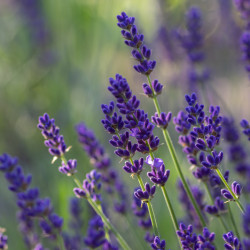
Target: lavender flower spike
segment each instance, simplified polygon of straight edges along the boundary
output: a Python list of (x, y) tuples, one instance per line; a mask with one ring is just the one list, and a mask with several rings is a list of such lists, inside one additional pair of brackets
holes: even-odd
[(73, 175), (77, 172), (76, 168), (77, 166), (77, 162), (74, 158), (73, 160), (68, 160), (67, 165), (63, 162), (62, 161), (62, 166), (58, 168), (60, 169), (59, 170), (60, 172), (69, 176)]
[(74, 192), (77, 197), (80, 198), (90, 198), (94, 201), (96, 202), (100, 202), (101, 200), (100, 190), (101, 188), (101, 174), (96, 171), (97, 170), (92, 170), (90, 173), (86, 174), (86, 178), (83, 182), (82, 188), (74, 188)]
[(157, 250), (165, 250), (165, 244), (166, 246), (165, 241), (166, 240), (162, 240), (162, 242), (158, 236), (155, 236), (153, 243), (151, 245), (152, 249)]
[(128, 46), (133, 48), (132, 52), (132, 56), (139, 62), (139, 64), (134, 66), (134, 69), (138, 72), (142, 74), (148, 75), (152, 72), (156, 65), (156, 61), (152, 60), (150, 60), (151, 54), (151, 50), (146, 47), (143, 43), (144, 35), (139, 33), (137, 28), (135, 24), (134, 25), (135, 19), (134, 17), (128, 17), (126, 13), (122, 11), (121, 15), (118, 15), (117, 18), (118, 22), (117, 25), (122, 29), (121, 33), (125, 40), (125, 44)]
[(146, 203), (152, 199), (154, 194), (156, 190), (156, 186), (154, 184), (151, 188), (150, 186), (147, 182), (145, 185), (145, 191), (144, 191), (140, 189), (138, 189), (138, 190), (134, 192), (135, 197), (142, 201), (142, 203)]
[(8, 244), (7, 246), (8, 242), (8, 238), (5, 234), (4, 236), (5, 229), (4, 228), (0, 228), (0, 249), (5, 250), (9, 249), (8, 248)]
[(54, 119), (50, 119), (48, 114), (46, 112), (44, 115), (39, 117), (39, 122), (37, 126), (41, 131), (41, 132), (45, 139), (45, 146), (49, 148), (49, 153), (56, 158), (53, 159), (55, 160), (59, 157), (63, 156), (70, 148), (67, 148), (66, 144), (65, 144), (63, 136), (59, 134), (60, 130), (55, 124), (55, 120)]
[(234, 236), (233, 232), (228, 232), (227, 234), (223, 234), (223, 238), (226, 243), (224, 245), (225, 249), (230, 250), (243, 250), (242, 245), (237, 237)]
[(153, 161), (151, 158), (151, 156), (148, 156), (145, 162), (151, 166), (151, 172), (148, 172), (147, 174), (151, 181), (155, 184), (157, 184), (161, 186), (164, 186), (168, 179), (170, 174), (170, 170), (165, 170), (165, 165), (163, 164), (163, 160), (159, 158), (155, 158)]
[(215, 245), (214, 247), (213, 242), (215, 239), (215, 233), (210, 233), (210, 232), (206, 226), (203, 230), (203, 235), (199, 235), (198, 237), (198, 241), (199, 247), (198, 249), (206, 249), (215, 250)]
[(187, 227), (182, 223), (180, 223), (179, 228), (180, 229), (176, 232), (178, 236), (180, 239), (183, 249), (187, 250), (190, 249), (198, 249), (198, 245), (197, 236), (194, 232), (193, 234), (193, 228), (191, 224)]
[(243, 119), (240, 124), (243, 129), (243, 133), (248, 137), (248, 140), (250, 140), (250, 127), (249, 122), (245, 119)]

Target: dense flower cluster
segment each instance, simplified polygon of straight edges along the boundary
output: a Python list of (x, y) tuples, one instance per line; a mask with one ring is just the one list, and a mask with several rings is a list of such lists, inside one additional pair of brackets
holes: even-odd
[[(35, 218), (40, 218), (40, 226), (45, 234), (53, 239), (56, 239), (60, 233), (63, 223), (63, 219), (53, 212), (53, 208), (49, 198), (40, 199), (39, 189), (30, 187), (32, 176), (24, 174), (21, 166), (18, 165), (18, 160), (4, 153), (0, 158), (0, 171), (5, 172), (5, 177), (9, 184), (9, 188), (12, 192), (16, 193), (17, 203), (20, 210), (19, 219), (26, 222), (26, 225), (30, 224), (31, 228), (33, 224), (32, 220)], [(31, 244), (28, 239), (26, 234), (27, 245)]]
[[(162, 112), (157, 97), (162, 93), (163, 85), (157, 80), (151, 81), (151, 74), (157, 63), (151, 59), (151, 51), (144, 43), (144, 35), (139, 32), (134, 19), (123, 12), (116, 18), (126, 45), (132, 48), (132, 56), (137, 62), (133, 69), (145, 76), (149, 82), (142, 85), (144, 94), (153, 101), (157, 112), (150, 118), (140, 106), (140, 100), (132, 92), (127, 80), (119, 74), (109, 80), (108, 89), (116, 100), (100, 106), (105, 117), (101, 121), (105, 129), (111, 136), (110, 143), (115, 149), (115, 153), (123, 162), (123, 170), (138, 181), (140, 186), (134, 189), (131, 208), (127, 210), (129, 203), (128, 196), (129, 188), (125, 187), (104, 147), (100, 144), (93, 131), (87, 128), (83, 122), (76, 126), (79, 141), (86, 152), (94, 169), (88, 173), (82, 182), (77, 178), (77, 159), (66, 159), (66, 152), (71, 148), (66, 146), (64, 138), (54, 120), (46, 113), (39, 118), (38, 126), (45, 140), (45, 144), (53, 158), (52, 164), (55, 160), (60, 160), (59, 172), (72, 178), (76, 186), (73, 190), (76, 197), (70, 200), (70, 217), (68, 225), (68, 231), (62, 232), (63, 219), (55, 213), (49, 198), (40, 198), (39, 188), (31, 188), (31, 175), (25, 175), (17, 159), (5, 154), (0, 157), (0, 168), (9, 184), (9, 189), (16, 194), (17, 204), (19, 208), (18, 216), (19, 228), (29, 249), (45, 249), (42, 243), (46, 242), (40, 235), (39, 230), (43, 232), (43, 236), (53, 240), (49, 245), (54, 248), (63, 250), (82, 249), (86, 246), (91, 249), (101, 248), (105, 250), (132, 249), (127, 242), (112, 223), (122, 224), (124, 216), (119, 220), (109, 208), (110, 201), (105, 202), (106, 196), (102, 194), (103, 186), (116, 211), (128, 217), (131, 210), (138, 220), (138, 225), (146, 231), (144, 239), (155, 250), (166, 250), (166, 242), (163, 238), (157, 224), (157, 220), (162, 214), (155, 213), (152, 201), (158, 189), (162, 191), (162, 198), (166, 203), (176, 235), (176, 245), (179, 244), (181, 249), (189, 250), (221, 249), (215, 245), (215, 238), (223, 237), (225, 249), (239, 250), (250, 247), (250, 205), (243, 206), (239, 199), (248, 184), (243, 186), (237, 181), (229, 181), (229, 171), (223, 162), (224, 154), (219, 146), (222, 139), (229, 144), (229, 160), (234, 163), (236, 169), (248, 182), (250, 174), (246, 149), (239, 143), (239, 135), (232, 119), (222, 117), (219, 106), (210, 106), (207, 112), (204, 104), (199, 104), (195, 93), (184, 96), (188, 106), (173, 119), (176, 131), (180, 134), (178, 143), (181, 144), (193, 171), (194, 176), (201, 186), (191, 184), (181, 170), (182, 166), (178, 161), (178, 157), (168, 131), (172, 116), (171, 112)], [(188, 56), (191, 66), (189, 75), (191, 83), (204, 82), (209, 78), (208, 71), (199, 65), (204, 61), (201, 11), (196, 7), (191, 7), (186, 16), (186, 32), (178, 32), (177, 36)], [(162, 159), (155, 156), (160, 145), (160, 139), (154, 133), (154, 127), (160, 127), (176, 169), (181, 179), (178, 184), (179, 200), (185, 212), (184, 223), (179, 223), (175, 213), (175, 204), (171, 204), (171, 199), (175, 199), (175, 194), (169, 197), (166, 183), (171, 176)], [(236, 4), (244, 19), (248, 22), (250, 5), (246, 0), (237, 0)], [(230, 208), (231, 204), (236, 204), (242, 213), (243, 229), (239, 230), (235, 219), (238, 214)], [(211, 215), (213, 220), (220, 221), (223, 231), (216, 234), (209, 230)], [(249, 37), (243, 34), (245, 59), (249, 71)], [(242, 132), (250, 139), (250, 126), (247, 120), (241, 120)], [(7, 249), (7, 239), (0, 228), (0, 249)], [(89, 220), (87, 230), (84, 225), (83, 218), (85, 213)], [(88, 202), (89, 207), (83, 209), (81, 201)], [(125, 238), (133, 237), (133, 228), (129, 228), (132, 234)], [(240, 237), (243, 230), (246, 238)], [(196, 234), (195, 229), (200, 230), (201, 234)], [(151, 184), (143, 179), (148, 178)], [(249, 197), (244, 196), (246, 203)], [(206, 188), (206, 195), (202, 188)]]
[[(77, 132), (79, 141), (83, 147), (83, 148), (90, 158), (90, 161), (95, 168), (101, 173), (102, 177), (101, 176), (105, 188), (108, 193), (112, 195), (117, 193), (118, 199), (114, 199), (114, 207), (117, 212), (121, 213), (125, 213), (126, 211), (127, 195), (125, 191), (125, 187), (117, 172), (111, 164), (111, 160), (105, 151), (104, 147), (100, 144), (92, 130), (88, 129), (84, 123), (79, 123), (76, 127)], [(108, 114), (111, 111), (107, 111)]]
[(84, 197), (85, 198), (89, 198), (89, 197), (95, 201), (101, 201), (100, 188), (101, 190), (101, 174), (96, 171), (97, 170), (92, 170), (90, 173), (86, 174), (86, 179), (83, 181), (82, 188), (74, 188), (74, 192), (77, 197), (80, 198)]
[(233, 232), (229, 231), (231, 232), (229, 232), (225, 234), (223, 234), (223, 238), (226, 243), (224, 245), (225, 249), (232, 250), (243, 250), (242, 245), (237, 237), (234, 236)]
[(214, 247), (213, 242), (215, 238), (215, 233), (210, 233), (210, 231), (206, 228), (203, 229), (203, 234), (198, 236), (193, 232), (193, 228), (191, 224), (187, 227), (186, 228), (185, 224), (181, 223), (180, 226), (180, 230), (177, 231), (177, 234), (181, 241), (182, 246), (184, 250), (195, 249), (208, 249), (215, 250), (215, 245)]
[(130, 17), (124, 12), (122, 12), (121, 15), (116, 16), (118, 21), (117, 25), (122, 29), (121, 33), (125, 40), (125, 44), (128, 46), (133, 48), (132, 52), (132, 56), (138, 61), (139, 61), (139, 64), (134, 66), (134, 69), (140, 73), (147, 75), (148, 75), (152, 72), (156, 65), (156, 61), (152, 60), (150, 60), (151, 54), (151, 50), (149, 49), (144, 45), (143, 46), (144, 35), (139, 33), (137, 28), (135, 24), (134, 25), (135, 19), (134, 17)]
[(87, 235), (84, 240), (84, 243), (89, 247), (94, 249), (102, 245), (106, 242), (104, 229), (104, 225), (100, 217), (99, 216), (95, 216), (89, 221), (88, 232), (87, 230)]
[(41, 131), (41, 132), (45, 139), (45, 143), (44, 141), (45, 146), (49, 148), (49, 152), (52, 156), (59, 157), (63, 156), (65, 153), (67, 149), (67, 147), (64, 141), (64, 137), (63, 136), (59, 134), (60, 130), (55, 124), (55, 120), (50, 118), (49, 116), (46, 112), (43, 116), (39, 117), (39, 122), (37, 126)]

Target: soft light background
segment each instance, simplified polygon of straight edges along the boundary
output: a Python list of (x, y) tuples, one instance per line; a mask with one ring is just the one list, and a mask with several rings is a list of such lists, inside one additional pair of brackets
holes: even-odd
[[(0, 7), (0, 143), (0, 153), (7, 152), (14, 156), (18, 156), (26, 173), (30, 172), (33, 176), (33, 185), (40, 188), (42, 197), (51, 197), (57, 213), (65, 218), (65, 227), (68, 219), (68, 199), (72, 195), (73, 181), (57, 172), (58, 162), (51, 166), (51, 157), (44, 146), (40, 132), (36, 127), (38, 116), (46, 112), (55, 118), (67, 145), (73, 145), (68, 157), (78, 158), (79, 176), (83, 177), (92, 166), (78, 143), (74, 127), (78, 122), (83, 121), (94, 130), (101, 143), (104, 144), (114, 163), (128, 186), (128, 193), (132, 194), (133, 187), (138, 185), (122, 169), (122, 164), (113, 153), (113, 149), (108, 143), (109, 136), (104, 130), (100, 121), (103, 116), (99, 105), (110, 102), (111, 96), (107, 90), (108, 78), (120, 73), (127, 78), (133, 90), (141, 100), (142, 106), (151, 116), (154, 112), (153, 104), (142, 93), (141, 84), (147, 80), (132, 69), (133, 62), (129, 48), (124, 45), (119, 29), (116, 25), (116, 15), (123, 11), (136, 17), (136, 23), (145, 36), (145, 42), (153, 49), (153, 58), (157, 60), (157, 68), (152, 77), (159, 79), (165, 86), (160, 102), (164, 111), (172, 111), (175, 116), (184, 105), (184, 94), (186, 90), (186, 57), (176, 39), (171, 38), (172, 49), (167, 51), (168, 40), (160, 35), (160, 30), (165, 27), (171, 34), (172, 30), (184, 27), (185, 13), (188, 7), (195, 4), (201, 8), (204, 14), (204, 22), (205, 48), (207, 56), (206, 62), (212, 73), (211, 85), (219, 94), (239, 122), (242, 117), (249, 118), (249, 80), (240, 59), (239, 38), (243, 25), (239, 15), (229, 1), (217, 0), (190, 1), (176, 0), (128, 0), (124, 1), (118, 0), (40, 0), (0, 0)], [(9, 239), (9, 249), (26, 249), (17, 228), (17, 222), (15, 215), (17, 209), (14, 196), (8, 189), (3, 175), (0, 174), (0, 226), (6, 228)], [(162, 196), (158, 194), (153, 202), (162, 236), (173, 249), (177, 246), (171, 222)], [(185, 214), (178, 202), (176, 184), (177, 175), (172, 171), (167, 187), (179, 219)], [(171, 124), (170, 129), (184, 171), (194, 184), (196, 182), (190, 173), (188, 163), (177, 142), (178, 135)], [(136, 240), (142, 240), (143, 234), (140, 228), (128, 229), (126, 223), (115, 216), (112, 220), (122, 232), (137, 230), (139, 235)], [(163, 158), (168, 168), (173, 169), (169, 153), (163, 144), (156, 156)], [(207, 90), (215, 105), (222, 104), (221, 99), (215, 96), (208, 85)], [(132, 242), (131, 233), (124, 236)], [(31, 9), (33, 4), (37, 4), (37, 9)], [(212, 223), (212, 228), (217, 231), (216, 225)], [(222, 106), (222, 112), (226, 113), (226, 109)], [(87, 227), (87, 214), (85, 223)], [(29, 13), (35, 13), (34, 17)]]

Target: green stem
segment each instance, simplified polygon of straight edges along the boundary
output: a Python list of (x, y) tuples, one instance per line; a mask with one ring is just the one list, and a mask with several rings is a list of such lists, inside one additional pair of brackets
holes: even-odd
[[(149, 215), (151, 220), (152, 225), (155, 236), (159, 236), (159, 233), (156, 219), (153, 208), (151, 202), (152, 201), (149, 201), (145, 204), (147, 204), (148, 208)], [(139, 183), (142, 190), (145, 191), (145, 189), (142, 179), (140, 175), (137, 175), (137, 178)]]
[[(218, 217), (222, 226), (225, 231), (226, 232), (228, 232), (229, 231), (227, 227), (227, 226), (223, 220), (223, 219), (220, 214), (217, 215), (217, 219)], [(214, 200), (208, 186), (206, 182), (203, 182), (205, 186), (207, 192), (210, 198), (211, 203), (213, 204), (214, 202)]]
[(166, 190), (165, 186), (161, 186), (161, 189), (167, 205), (168, 209), (170, 213), (171, 218), (175, 229), (175, 231), (179, 230), (179, 228), (175, 214), (169, 198)]
[[(165, 186), (161, 186), (161, 189), (167, 205), (170, 215), (172, 222), (174, 226), (175, 232), (178, 230), (179, 230), (179, 228), (177, 220), (172, 206), (166, 190)], [(182, 249), (182, 245), (180, 241), (180, 238), (178, 237), (177, 236), (179, 244), (181, 249)]]
[[(105, 215), (96, 202), (95, 202), (90, 198), (88, 196), (87, 200), (92, 207), (95, 211), (101, 218), (106, 228), (111, 231), (115, 236), (117, 240), (122, 248), (123, 249), (129, 250), (131, 249), (123, 238)], [(73, 179), (77, 186), (81, 189), (82, 189), (82, 186), (78, 178), (73, 175)], [(62, 157), (61, 155), (61, 160), (64, 161), (65, 164), (67, 164), (67, 161), (64, 155)], [(106, 234), (106, 229), (105, 232)]]
[[(111, 242), (110, 239), (109, 234), (109, 230), (106, 225), (104, 225), (105, 237), (109, 242)], [(102, 211), (103, 214), (103, 210), (100, 204), (98, 204), (98, 208), (101, 212)]]
[[(162, 128), (163, 135), (167, 146), (170, 152), (170, 154), (174, 163), (175, 168), (179, 175), (183, 184), (185, 190), (197, 214), (203, 227), (207, 226), (206, 225), (206, 223), (204, 219), (197, 203), (185, 179), (183, 174), (179, 163), (177, 157), (171, 138), (167, 130), (163, 129)], [(161, 112), (160, 108), (159, 103), (155, 95), (154, 95), (153, 99), (156, 110), (158, 114), (159, 116)], [(149, 76), (147, 76), (148, 81), (151, 88), (153, 91), (151, 80)]]
[(225, 233), (229, 232), (229, 230), (222, 217), (219, 215), (218, 217), (224, 230), (225, 230)]
[(233, 192), (229, 186), (223, 175), (219, 169), (217, 167), (216, 171), (220, 178), (222, 182), (223, 182), (227, 189), (233, 197), (235, 202), (236, 202), (239, 208), (244, 215), (245, 211), (240, 201), (239, 200), (239, 199)]
[(234, 228), (236, 234), (239, 240), (240, 240), (240, 236), (239, 232), (237, 228), (236, 222), (235, 222), (233, 214), (230, 207), (230, 205), (228, 202), (228, 209), (230, 218), (232, 222), (232, 224)]
[[(156, 219), (153, 208), (151, 202), (152, 201), (149, 201), (146, 203), (148, 208), (149, 214), (151, 221), (153, 229), (155, 236), (158, 236), (159, 234), (158, 227)], [(141, 177), (139, 176), (141, 175), (137, 175), (137, 178), (139, 183), (142, 190), (145, 191), (145, 189), (144, 184)], [(131, 163), (133, 166), (134, 164), (134, 163), (132, 158), (131, 155), (129, 159)], [(116, 133), (120, 140), (120, 136), (118, 132)], [(135, 119), (136, 121), (136, 118)]]
[(87, 199), (89, 203), (95, 211), (101, 218), (104, 223), (112, 232), (114, 234), (122, 249), (130, 250), (131, 249), (123, 238), (118, 232), (115, 227), (111, 224), (109, 220), (103, 213), (103, 212), (98, 209), (98, 205), (91, 199), (89, 198)]
[[(135, 249), (144, 249), (148, 246), (146, 246), (146, 241), (142, 240), (144, 241), (139, 240), (137, 240), (141, 238), (141, 234), (140, 236), (139, 231), (135, 230), (132, 232), (131, 233), (132, 239), (130, 239), (134, 241), (132, 242), (135, 242), (137, 248)], [(126, 214), (126, 218), (125, 216), (128, 226), (127, 224), (128, 228), (134, 228), (135, 226), (134, 221), (135, 220), (131, 221), (131, 217), (130, 217), (127, 212)], [(129, 229), (125, 229), (125, 231), (127, 230)]]
[(63, 238), (61, 234), (58, 235), (60, 235), (60, 239), (58, 239), (60, 248), (61, 250), (65, 250), (65, 247)]

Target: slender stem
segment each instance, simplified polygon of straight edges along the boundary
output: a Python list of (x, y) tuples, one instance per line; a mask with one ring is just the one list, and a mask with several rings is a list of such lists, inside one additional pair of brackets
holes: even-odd
[[(99, 208), (98, 204), (92, 200), (92, 199), (88, 197), (87, 200), (92, 207), (95, 211), (101, 218), (104, 224), (108, 229), (112, 231), (112, 232), (115, 236), (117, 240), (122, 248), (123, 249), (131, 250), (129, 249), (131, 249), (123, 238), (116, 229), (110, 222), (109, 220), (105, 215), (102, 210), (102, 209)], [(78, 178), (73, 175), (73, 179), (77, 186), (81, 189), (82, 189), (82, 186)], [(61, 156), (62, 161), (63, 161), (67, 163), (65, 156)], [(106, 234), (106, 229), (105, 232)]]
[(115, 227), (111, 224), (108, 218), (104, 215), (102, 211), (99, 210), (97, 205), (91, 198), (87, 199), (89, 203), (95, 211), (101, 218), (104, 223), (112, 232), (115, 236), (117, 240), (122, 248), (123, 249), (131, 250), (129, 249), (131, 249), (127, 244), (125, 240), (123, 238), (118, 232)]
[[(149, 215), (151, 220), (152, 225), (155, 236), (159, 236), (159, 233), (156, 219), (154, 211), (152, 206), (151, 201), (149, 201), (145, 204), (147, 204), (148, 208)], [(145, 191), (145, 189), (142, 179), (140, 175), (137, 175), (137, 178), (139, 183), (142, 190)]]
[(205, 182), (203, 182), (206, 189), (207, 193), (209, 196), (210, 200), (213, 205), (214, 201), (214, 200), (211, 193), (207, 184), (207, 182), (203, 181)]
[(220, 170), (220, 169), (217, 168), (216, 171), (219, 176), (221, 180), (224, 184), (232, 196), (233, 196), (234, 200), (237, 204), (239, 208), (244, 215), (245, 211), (240, 201), (239, 200), (239, 199), (233, 192), (229, 186)]
[(165, 199), (168, 209), (170, 213), (171, 218), (175, 229), (175, 231), (179, 230), (179, 228), (177, 220), (172, 206), (166, 190), (165, 186), (161, 186), (161, 189)]
[[(159, 234), (158, 227), (156, 219), (153, 208), (151, 202), (152, 201), (149, 201), (146, 203), (148, 208), (149, 214), (151, 221), (153, 229), (155, 236), (158, 236)], [(137, 175), (137, 178), (139, 183), (142, 190), (145, 191), (145, 189), (143, 181), (141, 177), (139, 176), (141, 175)], [(132, 165), (134, 165), (134, 163), (132, 158), (130, 155), (129, 159)], [(116, 133), (120, 140), (120, 136), (118, 132)], [(137, 120), (136, 117), (135, 120)]]
[(164, 138), (168, 146), (170, 153), (175, 164), (174, 164), (177, 171), (181, 179), (185, 190), (196, 212), (198, 216), (203, 227), (207, 226), (206, 225), (206, 223), (203, 217), (199, 207), (188, 185), (186, 180), (185, 179), (178, 161), (176, 153), (171, 139), (169, 134), (167, 130), (162, 130), (163, 132)]
[(240, 236), (239, 232), (237, 228), (236, 222), (235, 222), (233, 214), (231, 210), (230, 204), (228, 202), (228, 207), (229, 215), (231, 220), (236, 234), (239, 240), (240, 240)]
[(59, 245), (61, 250), (65, 250), (64, 240), (62, 235), (60, 233), (59, 236), (60, 234), (60, 239), (58, 239)]
[(220, 214), (218, 217), (222, 226), (225, 231), (225, 233), (229, 232), (229, 230), (222, 217), (221, 216)]
[[(131, 230), (131, 234), (133, 242), (135, 242), (137, 249), (145, 249), (146, 247), (146, 243), (143, 239), (143, 241), (139, 240), (137, 240), (141, 238), (141, 234), (140, 236), (139, 231), (135, 230), (132, 232)], [(134, 228), (135, 224), (134, 225), (134, 221), (131, 221), (131, 217), (130, 217), (127, 212), (125, 217), (129, 228)], [(127, 230), (129, 229), (125, 229), (125, 231)]]
[[(105, 237), (110, 243), (111, 241), (110, 242), (109, 230), (106, 225), (104, 225)], [(99, 204), (98, 205), (98, 209), (103, 212), (102, 206)]]
[[(222, 226), (227, 233), (229, 231), (227, 227), (227, 226), (223, 220), (222, 216), (219, 214), (217, 216), (218, 220), (219, 219)], [(210, 200), (212, 203), (213, 205), (214, 201), (214, 200), (207, 184), (207, 182), (203, 182), (205, 186), (207, 192), (210, 198)]]
[[(162, 128), (163, 135), (167, 146), (170, 152), (170, 154), (174, 163), (175, 168), (179, 175), (183, 184), (185, 190), (197, 214), (203, 227), (207, 226), (206, 225), (206, 223), (204, 219), (197, 203), (185, 179), (181, 169), (180, 165), (178, 161), (176, 152), (170, 136), (167, 130), (163, 129)], [(159, 116), (161, 112), (158, 100), (157, 99), (155, 95), (153, 98), (153, 99), (156, 110), (158, 114)], [(147, 76), (148, 81), (151, 88), (153, 91), (151, 80), (149, 76)]]

